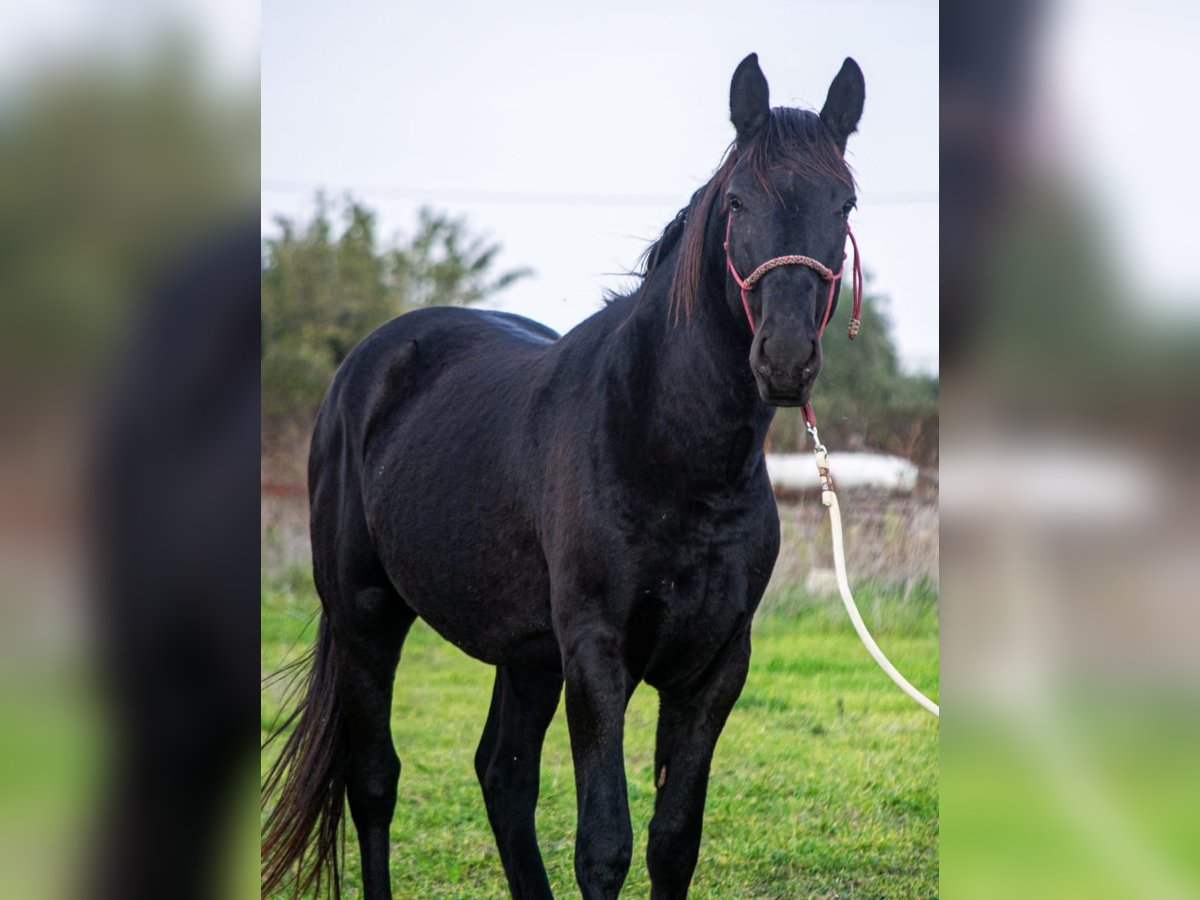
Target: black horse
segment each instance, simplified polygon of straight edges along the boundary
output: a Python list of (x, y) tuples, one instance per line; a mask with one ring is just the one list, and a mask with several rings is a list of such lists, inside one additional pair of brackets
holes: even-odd
[(497, 668), (492, 704), (474, 762), (511, 892), (521, 898), (552, 896), (534, 832), (541, 746), (564, 686), (579, 809), (574, 869), (584, 898), (616, 898), (630, 866), (633, 845), (623, 759), (623, 717), (633, 689), (644, 680), (661, 695), (654, 773), (657, 796), (646, 855), (655, 898), (685, 897), (697, 861), (709, 771), (716, 741), (748, 674), (751, 620), (772, 572), (780, 541), (777, 511), (764, 464), (764, 440), (775, 406), (805, 404), (822, 363), (818, 335), (829, 286), (812, 267), (775, 268), (749, 294), (746, 312), (728, 262), (745, 274), (770, 257), (802, 253), (840, 271), (855, 187), (843, 150), (861, 115), (865, 89), (860, 68), (847, 58), (820, 113), (769, 106), (766, 81), (753, 54), (734, 71), (730, 105), (737, 138), (718, 170), (646, 252), (642, 283), (563, 336), (520, 316), (452, 308), (418, 310), (378, 328), (349, 355), (334, 378), (314, 428), (309, 469), (314, 580), (324, 606), (306, 696), (287, 727), (295, 726), (264, 786), (279, 797), (264, 826), (264, 893), (295, 876), (298, 889), (339, 889), (338, 834), (346, 796), (358, 832), (365, 898), (389, 898), (388, 845), (400, 766), (390, 735), (392, 687), (404, 637), (418, 615), (461, 650)]

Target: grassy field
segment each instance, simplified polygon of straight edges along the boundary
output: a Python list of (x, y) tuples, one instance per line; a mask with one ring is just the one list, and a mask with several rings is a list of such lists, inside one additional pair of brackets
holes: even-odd
[[(877, 670), (834, 601), (804, 604), (786, 587), (773, 593), (756, 623), (751, 674), (716, 751), (705, 822), (705, 837), (691, 895), (698, 897), (930, 897), (938, 895), (938, 725)], [(407, 641), (397, 677), (393, 713), (393, 736), (404, 767), (391, 835), (393, 888), (397, 897), (500, 898), (509, 896), (471, 762), (491, 696), (492, 669), (465, 656), (419, 622)], [(936, 597), (929, 591), (902, 595), (867, 592), (861, 610), (890, 658), (919, 687), (936, 698), (938, 657)], [(572, 859), (575, 822), (574, 790), (565, 717), (561, 706), (545, 741), (538, 832), (553, 889), (560, 896), (576, 896)], [(647, 896), (650, 890), (644, 862), (646, 830), (653, 808), (652, 757), (657, 698), (653, 690), (643, 685), (633, 697), (627, 717), (626, 761), (636, 852), (623, 895)], [(313, 637), (316, 599), (307, 577), (296, 570), (264, 581), (262, 597), (262, 666), (265, 674), (304, 651)], [(357, 897), (358, 863), (351, 824), (348, 843), (347, 896)], [(264, 731), (277, 716), (280, 688), (268, 688), (262, 697)]]

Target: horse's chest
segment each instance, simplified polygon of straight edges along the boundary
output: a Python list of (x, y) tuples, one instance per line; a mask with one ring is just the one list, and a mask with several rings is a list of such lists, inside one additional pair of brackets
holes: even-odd
[(635, 611), (635, 623), (643, 626), (645, 679), (656, 687), (684, 679), (706, 667), (736, 635), (747, 627), (765, 588), (778, 548), (778, 532), (758, 517), (726, 526), (723, 530), (701, 529), (664, 549), (661, 569), (654, 571), (654, 582), (645, 584)]

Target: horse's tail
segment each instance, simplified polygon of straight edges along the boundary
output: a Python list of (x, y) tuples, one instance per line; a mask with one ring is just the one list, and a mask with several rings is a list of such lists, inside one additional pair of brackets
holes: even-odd
[(264, 808), (272, 797), (277, 798), (262, 827), (261, 890), (264, 898), (291, 879), (295, 895), (340, 896), (340, 871), (344, 845), (343, 819), (346, 793), (346, 770), (349, 756), (346, 728), (335, 692), (334, 638), (327, 615), (321, 615), (316, 646), (310, 655), (295, 664), (297, 670), (311, 659), (311, 668), (302, 685), (304, 696), (296, 708), (268, 738), (264, 748), (294, 725), (262, 786), (261, 797)]

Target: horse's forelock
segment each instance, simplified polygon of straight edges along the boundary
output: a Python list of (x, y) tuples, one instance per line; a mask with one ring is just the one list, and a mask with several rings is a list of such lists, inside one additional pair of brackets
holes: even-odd
[(773, 191), (767, 174), (773, 169), (782, 168), (793, 172), (810, 182), (830, 178), (839, 181), (853, 189), (855, 185), (853, 174), (837, 145), (817, 113), (809, 110), (781, 107), (773, 109), (770, 119), (746, 149), (747, 159), (756, 178), (766, 190)]

